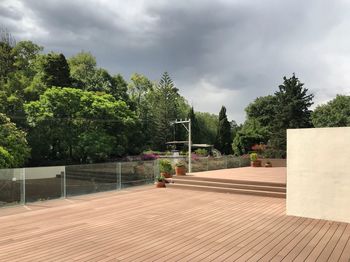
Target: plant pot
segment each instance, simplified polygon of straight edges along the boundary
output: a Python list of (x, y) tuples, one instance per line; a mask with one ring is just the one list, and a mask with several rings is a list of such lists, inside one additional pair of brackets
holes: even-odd
[(261, 167), (261, 160), (254, 160), (256, 161), (251, 161), (251, 167)]
[(165, 188), (166, 186), (166, 185), (165, 181), (159, 182), (161, 181), (157, 181), (156, 183), (156, 187), (159, 188)]
[(182, 176), (186, 175), (186, 167), (175, 167), (175, 171), (177, 176)]
[(172, 175), (170, 174), (171, 173), (161, 172), (161, 176), (164, 176), (166, 178), (172, 178)]
[(265, 163), (265, 167), (272, 167), (272, 164), (270, 163)]

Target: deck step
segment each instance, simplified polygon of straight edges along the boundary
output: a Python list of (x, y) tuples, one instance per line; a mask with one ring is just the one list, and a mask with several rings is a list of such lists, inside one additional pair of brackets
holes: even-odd
[(269, 191), (251, 190), (243, 189), (229, 188), (208, 186), (192, 185), (183, 184), (179, 184), (173, 183), (175, 184), (171, 184), (167, 185), (167, 187), (179, 189), (195, 190), (200, 191), (216, 192), (223, 193), (243, 194), (250, 195), (263, 196), (281, 198), (286, 198), (286, 193), (282, 192), (273, 192)]
[(172, 180), (174, 182), (168, 185), (170, 188), (174, 188), (203, 191), (214, 192), (226, 193), (243, 194), (252, 195), (273, 197), (282, 198), (286, 198), (286, 184), (280, 183), (255, 181), (241, 180), (236, 180), (216, 178), (210, 178), (187, 175), (185, 176), (174, 176)]
[(286, 184), (284, 183), (273, 182), (259, 181), (240, 180), (234, 179), (226, 179), (218, 178), (206, 177), (202, 177), (190, 175), (186, 175), (184, 176), (173, 176), (173, 180), (175, 181), (178, 179), (182, 180), (187, 179), (185, 180), (204, 181), (214, 182), (225, 183), (244, 184), (256, 185), (267, 186), (282, 187), (286, 187)]
[(217, 182), (198, 180), (178, 179), (173, 179), (173, 182), (176, 184), (196, 185), (201, 186), (216, 187), (227, 188), (244, 189), (251, 190), (266, 191), (277, 192), (281, 192), (285, 193), (286, 191), (286, 187), (265, 185), (261, 185), (249, 184), (248, 180), (247, 183), (235, 183), (221, 182)]

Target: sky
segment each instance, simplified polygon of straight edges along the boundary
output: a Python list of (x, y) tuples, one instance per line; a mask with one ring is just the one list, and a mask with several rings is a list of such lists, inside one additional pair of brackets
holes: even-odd
[(175, 1), (141, 0), (0, 0), (0, 28), (5, 28), (18, 40), (30, 40), (45, 47), (46, 52), (54, 51), (62, 53), (69, 57), (81, 51), (90, 51), (96, 58), (99, 66), (108, 69), (111, 74), (121, 73), (128, 80), (133, 72), (144, 74), (152, 80), (158, 80), (165, 70), (170, 74), (180, 92), (196, 110), (218, 114), (222, 105), (226, 106), (229, 119), (242, 123), (245, 118), (244, 108), (257, 97), (273, 94), (283, 82), (283, 76), (291, 77), (294, 72), (314, 96), (315, 106), (327, 102), (338, 94), (350, 95), (350, 1), (344, 0), (218, 0), (214, 1), (200, 0), (179, 0)]

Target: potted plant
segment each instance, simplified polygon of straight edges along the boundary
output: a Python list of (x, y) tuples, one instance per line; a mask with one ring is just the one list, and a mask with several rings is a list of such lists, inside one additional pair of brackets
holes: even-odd
[(159, 169), (162, 176), (166, 178), (170, 178), (172, 177), (171, 173), (173, 169), (170, 161), (165, 159), (161, 159), (159, 162)]
[(178, 161), (175, 165), (175, 171), (177, 176), (182, 176), (186, 175), (186, 164), (185, 162), (181, 160), (182, 161)]
[(252, 153), (250, 154), (251, 166), (254, 167), (261, 167), (261, 160), (258, 159), (258, 154), (256, 153)]
[(269, 161), (268, 160), (265, 164), (265, 167), (272, 167), (272, 163)]
[(155, 184), (157, 188), (165, 188), (166, 186), (166, 180), (164, 176), (162, 175), (160, 175), (156, 177), (156, 181)]

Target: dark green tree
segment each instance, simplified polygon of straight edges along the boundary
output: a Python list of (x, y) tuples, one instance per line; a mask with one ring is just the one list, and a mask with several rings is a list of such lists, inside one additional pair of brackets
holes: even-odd
[(225, 154), (228, 154), (232, 153), (232, 141), (231, 126), (227, 118), (225, 105), (224, 107), (223, 105), (222, 107), (219, 114), (219, 121), (215, 146), (216, 149)]
[(202, 141), (200, 135), (200, 129), (198, 121), (195, 113), (194, 110), (193, 106), (192, 105), (188, 114), (188, 118), (191, 119), (191, 129), (192, 143), (202, 143)]
[(286, 152), (286, 130), (293, 128), (307, 128), (312, 127), (311, 118), (311, 112), (310, 108), (312, 104), (313, 94), (308, 94), (308, 89), (304, 88), (304, 84), (300, 82), (294, 73), (291, 78), (284, 77), (284, 83), (279, 86), (279, 91), (275, 92), (276, 102), (276, 107), (275, 118), (273, 122), (271, 138), (270, 137), (269, 143), (270, 147)]
[(318, 105), (312, 114), (312, 122), (315, 127), (341, 127), (350, 126), (350, 96), (342, 95), (337, 95), (334, 99), (323, 105)]
[(43, 56), (41, 60), (40, 68), (42, 73), (41, 78), (42, 82), (48, 87), (56, 86), (59, 87), (69, 87), (71, 84), (70, 71), (68, 63), (64, 55), (55, 53), (50, 53)]
[(200, 139), (201, 143), (205, 143), (207, 144), (214, 145), (216, 140), (218, 125), (219, 121), (218, 119), (218, 115), (212, 114), (205, 112), (195, 112), (198, 123), (200, 132)]

